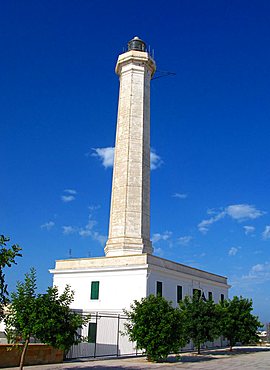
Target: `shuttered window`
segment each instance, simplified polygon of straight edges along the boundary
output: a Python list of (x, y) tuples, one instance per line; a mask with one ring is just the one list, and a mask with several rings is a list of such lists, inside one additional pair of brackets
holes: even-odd
[(97, 323), (89, 323), (88, 330), (88, 342), (91, 343), (96, 343), (97, 326)]
[(99, 299), (99, 281), (92, 281), (91, 284), (91, 300), (95, 300)]
[(213, 300), (213, 293), (212, 292), (208, 292), (208, 300)]
[(225, 301), (224, 300), (224, 294), (221, 294), (221, 302)]
[(156, 296), (161, 296), (162, 298), (162, 282), (158, 281), (156, 283)]
[(177, 286), (177, 303), (179, 303), (182, 299), (183, 298), (182, 295), (182, 286)]

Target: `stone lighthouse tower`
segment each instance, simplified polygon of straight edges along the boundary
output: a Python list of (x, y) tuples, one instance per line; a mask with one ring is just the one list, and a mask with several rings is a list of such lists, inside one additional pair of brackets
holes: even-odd
[(175, 306), (186, 296), (193, 296), (195, 291), (216, 302), (228, 297), (228, 289), (227, 278), (188, 266), (153, 255), (150, 237), (150, 82), (155, 70), (155, 63), (147, 51), (145, 43), (136, 36), (128, 45), (128, 51), (119, 56), (116, 66), (116, 72), (120, 79), (120, 86), (112, 190), (109, 235), (105, 248), (106, 256), (91, 258), (77, 258), (55, 261), (55, 268), (50, 270), (53, 275), (53, 283), (62, 293), (67, 283), (75, 293), (71, 308), (92, 316), (88, 328), (84, 326), (82, 333), (84, 337), (88, 336), (88, 343), (81, 343), (70, 350), (68, 357), (120, 356), (135, 353), (134, 343), (128, 341), (128, 337), (119, 335), (119, 330), (123, 331), (123, 309), (128, 309), (133, 302), (151, 294), (161, 295)]
[(154, 61), (146, 50), (146, 43), (135, 36), (128, 44), (128, 51), (119, 56), (115, 70), (119, 77), (120, 84), (114, 164), (111, 200), (111, 205), (109, 229), (109, 236), (105, 248), (106, 256), (117, 256), (147, 253), (152, 254), (152, 247), (150, 239), (150, 82), (156, 68)]

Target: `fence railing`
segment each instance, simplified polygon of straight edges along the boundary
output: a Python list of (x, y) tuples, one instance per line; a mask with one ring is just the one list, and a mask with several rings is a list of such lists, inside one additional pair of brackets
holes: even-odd
[[(137, 350), (135, 342), (131, 342), (127, 334), (125, 334), (125, 327), (124, 325), (127, 320), (127, 317), (123, 315), (110, 313), (106, 314), (104, 313), (90, 312), (86, 315), (91, 315), (91, 319), (87, 325), (83, 327), (80, 334), (85, 338), (83, 342), (72, 346), (66, 356), (67, 359), (88, 357), (92, 358), (103, 357), (112, 357), (131, 356), (142, 355), (144, 351)], [(222, 337), (212, 342), (207, 342), (201, 345), (201, 349), (223, 347), (228, 343)], [(179, 351), (181, 352), (193, 351), (194, 347), (192, 341)]]
[(104, 357), (108, 356), (113, 357), (136, 355), (143, 353), (137, 350), (136, 343), (130, 341), (127, 335), (124, 333), (125, 329), (124, 325), (127, 320), (126, 316), (118, 314), (109, 314), (91, 313), (91, 319), (87, 325), (83, 327), (80, 333), (84, 339), (84, 341), (71, 347), (66, 357), (68, 358), (91, 357)]

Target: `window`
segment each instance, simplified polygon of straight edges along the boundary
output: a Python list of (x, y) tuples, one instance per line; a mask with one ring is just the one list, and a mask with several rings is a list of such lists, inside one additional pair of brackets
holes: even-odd
[(97, 323), (89, 323), (88, 330), (88, 342), (91, 343), (96, 343), (97, 326)]
[(213, 293), (212, 292), (208, 292), (208, 300), (213, 300)]
[(201, 296), (201, 290), (199, 289), (193, 289), (193, 297), (197, 296), (197, 298), (200, 298)]
[(182, 299), (182, 286), (177, 286), (177, 303), (179, 303)]
[(92, 281), (91, 284), (91, 300), (95, 300), (99, 299), (99, 281)]
[(162, 298), (162, 282), (158, 281), (157, 280), (156, 287), (156, 296), (161, 296)]
[(220, 299), (222, 303), (224, 300), (224, 294), (221, 294), (221, 299)]

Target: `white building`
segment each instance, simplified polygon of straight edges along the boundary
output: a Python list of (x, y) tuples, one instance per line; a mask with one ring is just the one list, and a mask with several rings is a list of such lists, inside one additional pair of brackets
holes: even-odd
[(187, 295), (192, 296), (194, 289), (199, 289), (207, 300), (211, 295), (215, 303), (228, 296), (228, 291), (227, 278), (200, 270), (145, 253), (139, 255), (119, 256), (115, 257), (81, 258), (56, 261), (56, 265), (54, 270), (50, 270), (54, 275), (54, 284), (62, 291), (67, 283), (69, 284), (75, 292), (75, 298), (71, 307), (74, 309), (79, 309), (85, 312), (114, 313), (121, 313), (124, 308), (128, 309), (130, 305), (135, 299), (139, 300), (143, 297), (153, 294), (161, 293), (167, 299), (173, 302), (176, 307), (178, 301)]
[[(150, 240), (150, 82), (156, 68), (154, 61), (146, 50), (146, 44), (136, 36), (128, 45), (128, 51), (119, 56), (116, 67), (116, 71), (120, 79), (120, 85), (114, 165), (109, 232), (109, 237), (105, 247), (105, 257), (91, 258), (80, 258), (56, 261), (55, 269), (49, 271), (53, 274), (53, 282), (61, 292), (68, 283), (75, 292), (75, 298), (71, 308), (87, 312), (97, 312), (101, 314), (121, 314), (135, 299), (139, 300), (151, 294), (161, 294), (176, 305), (186, 295), (192, 295), (195, 289), (200, 290), (207, 300), (211, 296), (215, 302), (228, 297), (228, 289), (227, 278), (163, 259), (152, 255), (153, 248)], [(96, 321), (90, 324), (89, 331), (93, 330), (94, 336), (91, 343), (82, 352), (87, 355), (92, 347), (110, 340), (108, 334), (102, 339), (102, 329), (96, 331)], [(117, 354), (125, 352), (124, 348), (128, 344), (121, 344), (118, 336), (117, 343)], [(115, 349), (115, 345), (110, 346), (113, 352)]]

